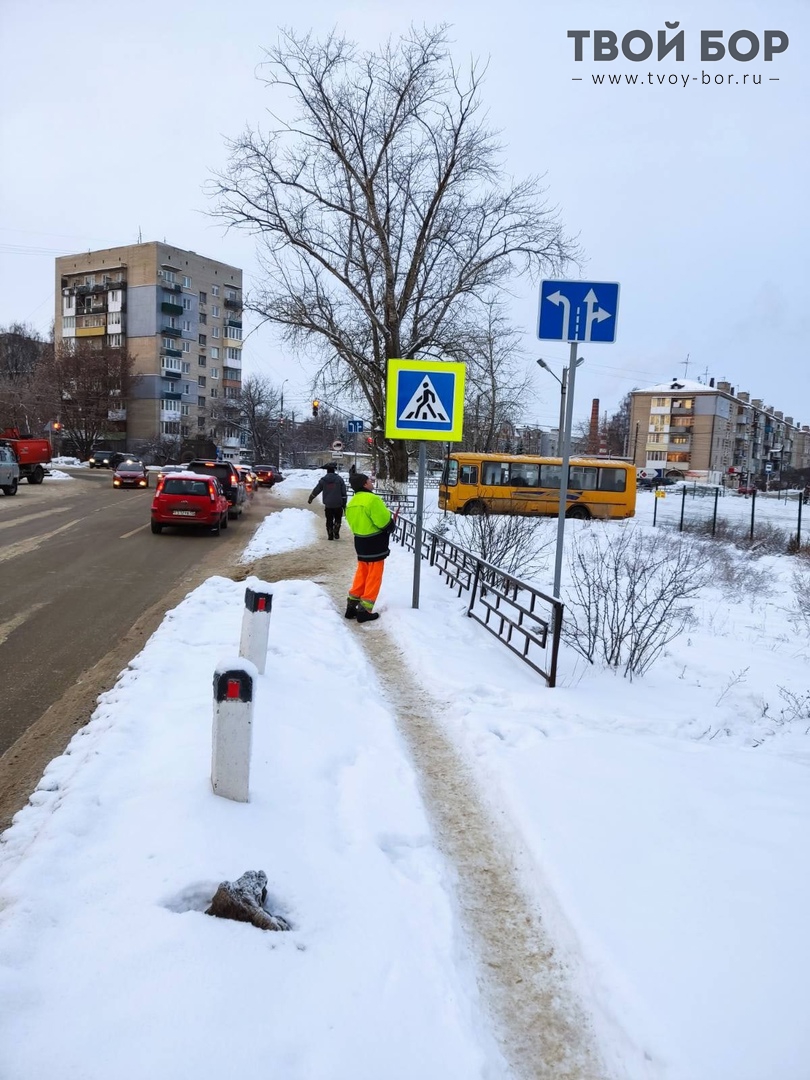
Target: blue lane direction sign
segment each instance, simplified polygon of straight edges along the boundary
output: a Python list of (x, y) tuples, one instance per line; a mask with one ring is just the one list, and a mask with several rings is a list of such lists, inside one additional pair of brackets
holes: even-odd
[(425, 361), (389, 359), (388, 365), (386, 401), (385, 436), (389, 439), (411, 439), (437, 441), (460, 441), (463, 427), (463, 407), (466, 364), (456, 362)]
[(364, 429), (364, 423), (361, 419), (347, 420), (347, 433), (349, 434), (362, 433)]
[(542, 340), (552, 340), (566, 342), (594, 342), (615, 343), (619, 298), (619, 283), (555, 280), (543, 280), (541, 284), (537, 337)]

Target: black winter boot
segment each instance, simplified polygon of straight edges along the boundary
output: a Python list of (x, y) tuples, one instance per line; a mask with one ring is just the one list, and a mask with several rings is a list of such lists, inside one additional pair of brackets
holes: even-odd
[(357, 616), (357, 612), (359, 600), (349, 598), (347, 602), (347, 606), (345, 614), (345, 619), (355, 619)]
[(373, 621), (379, 618), (379, 613), (371, 611), (361, 606), (357, 608), (356, 617), (357, 623), (364, 623), (369, 621)]

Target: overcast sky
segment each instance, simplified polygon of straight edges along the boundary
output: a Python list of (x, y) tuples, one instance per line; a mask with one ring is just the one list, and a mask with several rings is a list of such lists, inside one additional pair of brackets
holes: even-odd
[[(530, 4), (516, 0), (413, 0), (406, 4), (313, 2), (279, 6), (262, 0), (103, 3), (99, 0), (0, 0), (3, 170), (0, 174), (0, 326), (22, 320), (46, 332), (53, 317), (53, 259), (61, 254), (157, 239), (243, 267), (249, 289), (256, 261), (251, 239), (229, 233), (207, 215), (206, 179), (227, 160), (224, 139), (263, 119), (270, 93), (255, 77), (263, 46), (275, 42), (280, 24), (323, 34), (334, 26), (369, 48), (415, 23), (451, 23), (455, 58), (490, 58), (483, 96), (492, 124), (501, 130), (507, 171), (516, 177), (540, 172), (569, 232), (578, 236), (587, 258), (583, 278), (621, 283), (617, 342), (580, 347), (585, 360), (577, 376), (577, 415), (586, 416), (594, 396), (611, 412), (627, 391), (678, 376), (724, 379), (803, 423), (810, 423), (810, 381), (807, 377), (805, 281), (808, 240), (808, 8), (807, 0), (659, 5), (637, 2)], [(577, 64), (568, 30), (648, 31), (652, 36), (677, 19), (684, 33), (686, 57), (594, 63), (590, 40)], [(526, 419), (553, 425), (558, 411), (557, 384), (533, 364), (540, 355), (559, 369), (568, 357), (567, 345), (536, 342), (537, 285), (518, 279), (513, 314), (526, 336), (526, 357), (537, 399), (527, 402)], [(245, 371), (289, 380), (284, 400), (303, 411), (310, 399), (309, 365), (285, 355), (271, 333), (261, 330), (245, 343)], [(791, 45), (771, 61), (701, 61), (700, 31), (723, 31), (723, 41), (741, 30), (786, 32)], [(592, 74), (640, 76), (636, 85), (594, 85)], [(703, 85), (703, 72), (731, 78), (731, 85)]]

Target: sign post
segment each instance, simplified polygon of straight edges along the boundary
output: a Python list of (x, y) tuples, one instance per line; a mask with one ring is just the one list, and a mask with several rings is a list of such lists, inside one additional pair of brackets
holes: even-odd
[(389, 359), (387, 375), (385, 421), (385, 438), (419, 440), (419, 460), (414, 548), (413, 608), (419, 608), (419, 597), (426, 456), (425, 441), (459, 441), (462, 434), (466, 364), (455, 362)]
[(567, 341), (570, 345), (569, 363), (564, 372), (566, 379), (564, 431), (562, 435), (560, 488), (557, 537), (553, 590), (553, 597), (560, 600), (560, 590), (565, 521), (567, 505), (575, 379), (577, 368), (585, 361), (577, 356), (577, 344), (594, 342), (615, 343), (620, 284), (615, 283), (556, 280), (543, 280), (541, 284), (537, 335), (540, 340)]

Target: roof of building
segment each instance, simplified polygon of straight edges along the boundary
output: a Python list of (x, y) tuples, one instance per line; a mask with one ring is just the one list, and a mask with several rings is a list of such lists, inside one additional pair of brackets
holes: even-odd
[(655, 393), (660, 394), (676, 392), (681, 393), (709, 392), (716, 393), (720, 392), (717, 388), (692, 380), (674, 378), (668, 382), (659, 384), (636, 391), (638, 393)]

